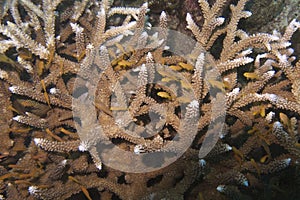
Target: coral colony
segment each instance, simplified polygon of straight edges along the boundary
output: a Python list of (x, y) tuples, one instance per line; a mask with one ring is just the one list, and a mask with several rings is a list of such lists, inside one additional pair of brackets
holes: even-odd
[[(217, 0), (211, 5), (205, 0), (197, 1), (202, 13), (201, 26), (192, 14), (186, 13), (187, 27), (197, 42), (187, 55), (177, 55), (170, 50), (171, 45), (166, 42), (173, 35), (168, 31), (167, 12), (161, 11), (158, 32), (146, 33), (151, 27), (147, 19), (149, 10), (147, 2), (139, 8), (113, 6), (112, 0), (78, 0), (74, 1), (52, 0), (10, 0), (2, 3), (0, 22), (0, 100), (1, 104), (0, 123), (0, 199), (163, 199), (246, 199), (258, 196), (266, 190), (281, 191), (280, 187), (284, 178), (281, 173), (294, 178), (299, 188), (299, 164), (300, 148), (298, 127), (300, 111), (300, 62), (291, 47), (291, 38), (300, 27), (300, 23), (295, 19), (281, 32), (249, 34), (238, 27), (240, 19), (251, 17), (251, 12), (244, 10), (247, 0), (240, 0), (228, 6), (228, 0)], [(97, 146), (101, 142), (112, 143), (119, 149), (137, 155), (146, 155), (152, 153), (165, 153), (169, 157), (184, 150), (183, 155), (169, 165), (143, 173), (126, 172), (107, 165)], [(219, 78), (204, 74), (213, 66), (219, 72)], [(204, 143), (209, 137), (217, 143), (208, 151)], [(79, 108), (74, 105), (79, 102), (87, 102), (92, 98), (91, 105)], [(127, 160), (126, 156), (110, 154), (112, 159)], [(177, 139), (190, 142), (188, 148), (179, 145)], [(202, 157), (198, 156), (200, 149), (208, 152)], [(223, 17), (224, 9), (231, 13)], [(221, 99), (224, 105), (216, 105)], [(80, 118), (73, 114), (80, 112)]]

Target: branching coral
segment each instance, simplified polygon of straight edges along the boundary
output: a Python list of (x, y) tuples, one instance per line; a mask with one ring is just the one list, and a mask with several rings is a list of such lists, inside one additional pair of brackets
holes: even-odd
[[(8, 0), (9, 10), (5, 9), (6, 15), (1, 13), (0, 40), (1, 115), (0, 182), (0, 188), (3, 198), (12, 199), (22, 198), (33, 199), (71, 199), (83, 193), (86, 198), (121, 199), (174, 199), (193, 198), (195, 192), (213, 199), (222, 198), (221, 192), (231, 198), (241, 199), (263, 190), (265, 178), (275, 177), (276, 173), (288, 167), (292, 168), (299, 163), (299, 134), (297, 128), (300, 111), (300, 63), (293, 54), (290, 40), (300, 26), (299, 21), (293, 20), (282, 34), (275, 31), (271, 34), (261, 33), (250, 35), (238, 28), (239, 21), (250, 16), (250, 12), (244, 10), (247, 0), (241, 0), (229, 6), (231, 15), (228, 19), (221, 16), (227, 5), (227, 0), (217, 0), (211, 6), (206, 0), (198, 0), (203, 14), (203, 25), (199, 27), (188, 12), (186, 17), (187, 27), (193, 34), (196, 40), (192, 49), (183, 49), (188, 40), (178, 41), (174, 32), (167, 30), (167, 14), (162, 12), (160, 18), (160, 27), (149, 33), (150, 27), (146, 21), (148, 9), (146, 2), (139, 8), (112, 7), (112, 1), (78, 1), (66, 2), (61, 0), (51, 1)], [(145, 162), (153, 154), (168, 164), (157, 170), (158, 160)], [(130, 171), (132, 157), (124, 152), (139, 155), (140, 162)], [(117, 170), (108, 164), (107, 159), (112, 163), (128, 162), (128, 166), (121, 167)], [(182, 43), (182, 52), (171, 52), (175, 42)], [(98, 148), (102, 146), (108, 146), (109, 153), (105, 154)], [(152, 170), (141, 171), (150, 165)], [(136, 174), (131, 172), (145, 172)]]

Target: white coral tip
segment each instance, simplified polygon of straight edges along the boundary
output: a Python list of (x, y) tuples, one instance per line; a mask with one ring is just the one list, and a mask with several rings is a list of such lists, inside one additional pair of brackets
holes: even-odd
[(235, 88), (231, 91), (235, 94), (238, 94), (240, 90), (240, 88)]
[(296, 51), (292, 48), (288, 48), (287, 51), (288, 49), (288, 54), (291, 55)]
[(153, 60), (153, 56), (152, 56), (151, 52), (148, 52), (146, 58), (146, 59), (150, 59)]
[(288, 158), (284, 160), (287, 165), (289, 165), (291, 161), (291, 158)]
[(81, 145), (78, 147), (79, 151), (83, 151), (82, 152), (87, 150)]
[(169, 50), (170, 48), (170, 46), (166, 46), (168, 45), (164, 46), (164, 50)]
[(206, 161), (204, 159), (200, 159), (199, 161), (199, 165), (202, 167), (206, 166)]
[(12, 86), (8, 88), (10, 89), (9, 90), (13, 93), (15, 93), (17, 89), (17, 86)]
[(78, 148), (78, 150), (83, 152), (88, 150), (88, 144), (87, 146), (86, 142), (81, 142), (81, 143)]
[(225, 190), (225, 185), (221, 185), (217, 186), (216, 190), (217, 188), (217, 191), (222, 192), (226, 191)]
[(195, 100), (191, 101), (192, 102), (188, 105), (192, 108), (198, 109), (199, 107), (199, 102), (196, 100)]
[(61, 163), (64, 167), (67, 163), (67, 160), (65, 158), (62, 162), (61, 160)]
[(81, 28), (77, 23), (70, 23), (71, 27), (73, 31), (73, 32), (77, 33), (81, 33), (83, 30), (82, 26)]
[(136, 145), (134, 148), (134, 152), (135, 154), (139, 154), (145, 152), (142, 145)]
[(273, 76), (275, 73), (275, 71), (271, 70), (273, 71), (268, 71), (267, 73), (269, 76)]
[(142, 64), (141, 68), (140, 66), (140, 71), (143, 72), (147, 72), (147, 68), (146, 68), (145, 64)]
[(232, 149), (232, 147), (230, 145), (226, 144), (225, 143), (225, 147), (227, 151), (231, 151)]
[(95, 163), (96, 167), (98, 170), (102, 170), (102, 163), (100, 161), (99, 163)]
[(97, 13), (103, 16), (105, 16), (105, 9), (103, 8), (101, 8), (99, 13)]
[(245, 17), (247, 18), (251, 16), (252, 16), (252, 12), (248, 11), (245, 11), (243, 12), (247, 15)]
[(270, 112), (267, 114), (265, 119), (269, 122), (271, 122), (273, 119), (275, 115), (275, 113), (271, 111), (272, 112)]
[(244, 180), (242, 184), (247, 187), (249, 186), (249, 183), (246, 179), (245, 182)]
[(0, 70), (0, 79), (7, 79), (8, 77), (8, 76), (7, 72)]
[(14, 117), (13, 116), (13, 120), (18, 121), (19, 122), (21, 118), (21, 117), (22, 116), (18, 115)]
[(160, 17), (161, 19), (165, 19), (166, 18), (166, 14), (165, 11), (162, 11)]
[[(93, 44), (90, 43), (85, 47), (89, 50), (95, 49), (94, 48)], [(102, 47), (101, 45), (100, 49), (100, 51)]]
[(40, 138), (34, 138), (34, 142), (37, 146), (41, 143), (42, 139)]
[(51, 88), (49, 91), (50, 94), (57, 94), (58, 93), (58, 89), (54, 88)]
[(38, 190), (39, 189), (35, 186), (31, 186), (28, 188), (28, 192), (31, 194), (33, 194), (37, 192)]
[(141, 6), (144, 7), (148, 8), (148, 2), (146, 2)]
[(278, 121), (276, 121), (275, 123), (274, 121), (273, 127), (274, 129), (278, 128), (282, 128), (282, 124)]
[(225, 19), (224, 17), (219, 17), (217, 18), (218, 24), (218, 25), (222, 25), (224, 23)]
[(240, 90), (239, 88), (235, 88), (230, 92), (229, 91), (228, 96), (234, 96), (238, 94)]
[(187, 24), (188, 24), (187, 28), (189, 28), (189, 24), (193, 21), (192, 18), (191, 14), (189, 13), (187, 13), (186, 18)]
[(266, 94), (267, 96), (270, 100), (271, 101), (276, 102), (278, 100), (278, 96), (274, 94)]

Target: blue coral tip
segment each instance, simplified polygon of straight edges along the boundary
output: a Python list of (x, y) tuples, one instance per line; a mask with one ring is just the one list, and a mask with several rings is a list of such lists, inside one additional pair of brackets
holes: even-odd
[(217, 186), (216, 190), (217, 188), (217, 191), (222, 192), (224, 192), (225, 189), (225, 185), (221, 185)]
[(247, 180), (243, 182), (243, 185), (247, 187), (249, 186), (249, 184)]
[(206, 165), (206, 161), (204, 159), (200, 159), (199, 161), (199, 165), (202, 167), (204, 167)]

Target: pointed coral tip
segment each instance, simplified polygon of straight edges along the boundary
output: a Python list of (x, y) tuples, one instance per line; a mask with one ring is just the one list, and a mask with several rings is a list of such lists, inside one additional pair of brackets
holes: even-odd
[(12, 118), (12, 119), (16, 121), (20, 121), (21, 116), (19, 115), (16, 116)]
[(9, 86), (9, 90), (13, 93), (16, 91), (17, 87), (18, 86), (11, 86), (10, 88)]
[(206, 161), (204, 159), (200, 159), (199, 161), (199, 165), (202, 167), (204, 167), (206, 165)]
[(28, 192), (31, 194), (33, 194), (37, 192), (37, 187), (35, 186), (31, 186), (28, 188)]
[(41, 140), (41, 138), (34, 138), (34, 142), (36, 145), (40, 144)]
[(166, 18), (166, 14), (165, 11), (162, 11), (160, 17), (162, 18)]
[(217, 188), (217, 191), (222, 192), (226, 191), (225, 190), (225, 185), (221, 185), (217, 186), (216, 190)]
[(285, 161), (287, 165), (289, 165), (291, 161), (291, 158), (288, 158), (283, 161)]

